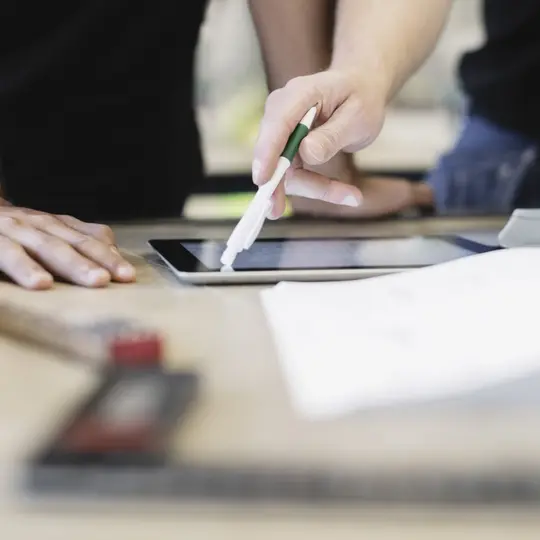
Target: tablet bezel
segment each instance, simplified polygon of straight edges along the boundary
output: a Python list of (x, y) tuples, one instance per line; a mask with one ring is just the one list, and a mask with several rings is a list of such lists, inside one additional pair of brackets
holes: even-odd
[[(219, 239), (204, 239), (187, 237), (174, 239), (152, 239), (147, 242), (151, 247), (178, 278), (195, 284), (204, 283), (210, 284), (217, 283), (266, 283), (287, 280), (301, 280), (305, 281), (322, 280), (341, 280), (356, 279), (396, 273), (414, 269), (422, 268), (430, 265), (410, 265), (382, 267), (363, 266), (331, 268), (293, 268), (289, 269), (259, 268), (251, 270), (217, 271), (209, 269), (185, 248), (177, 245), (188, 242), (201, 243), (212, 241), (223, 241)], [(446, 242), (468, 250), (473, 254), (483, 253), (501, 249), (494, 246), (488, 246), (456, 236), (446, 235), (422, 235), (422, 237)], [(306, 241), (322, 241), (349, 240), (354, 241), (387, 240), (406, 240), (412, 236), (396, 236), (392, 237), (360, 237), (322, 238), (290, 238), (282, 237), (257, 239), (257, 242)], [(174, 245), (174, 250), (167, 248)]]

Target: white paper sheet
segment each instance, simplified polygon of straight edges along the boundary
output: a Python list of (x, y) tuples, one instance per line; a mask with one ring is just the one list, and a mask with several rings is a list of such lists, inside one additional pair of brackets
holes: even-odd
[(519, 248), (472, 256), (429, 268), (367, 280), (332, 283), (283, 283), (260, 293), (294, 405), (300, 414), (312, 418), (331, 417), (363, 408), (451, 396), (526, 375), (540, 369), (540, 317), (537, 310), (540, 305), (540, 248)]

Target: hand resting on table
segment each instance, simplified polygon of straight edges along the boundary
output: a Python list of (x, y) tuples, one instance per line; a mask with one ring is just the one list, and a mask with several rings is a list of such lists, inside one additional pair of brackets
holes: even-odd
[(0, 270), (19, 285), (29, 289), (47, 289), (52, 286), (55, 277), (86, 287), (103, 287), (111, 281), (130, 282), (135, 280), (135, 269), (120, 254), (115, 245), (113, 232), (108, 226), (92, 223), (87, 223), (70, 216), (49, 214), (25, 208), (11, 206), (7, 201), (0, 199)]

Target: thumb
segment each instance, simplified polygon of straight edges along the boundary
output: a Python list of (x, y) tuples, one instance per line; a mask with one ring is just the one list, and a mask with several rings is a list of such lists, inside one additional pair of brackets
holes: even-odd
[(326, 122), (309, 133), (302, 142), (299, 149), (300, 156), (306, 164), (315, 166), (324, 164), (345, 148), (351, 145), (354, 140), (353, 132), (356, 121), (356, 116), (347, 102), (336, 110)]
[(343, 146), (340, 142), (340, 138), (339, 131), (325, 126), (319, 128), (308, 135), (301, 144), (299, 149), (300, 155), (304, 163), (314, 166), (323, 164), (331, 159), (341, 150)]

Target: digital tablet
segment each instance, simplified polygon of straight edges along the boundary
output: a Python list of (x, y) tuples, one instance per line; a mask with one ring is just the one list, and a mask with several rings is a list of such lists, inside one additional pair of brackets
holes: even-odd
[(223, 270), (220, 259), (225, 247), (225, 241), (212, 239), (205, 240), (184, 238), (176, 239), (156, 239), (148, 242), (179, 279), (196, 284), (273, 283), (286, 280), (303, 281), (345, 280), (382, 275), (428, 266), (475, 254), (499, 249), (459, 237), (421, 237), (396, 238), (344, 238), (298, 239), (278, 238), (257, 240), (250, 250), (240, 253), (235, 262), (233, 270)]

